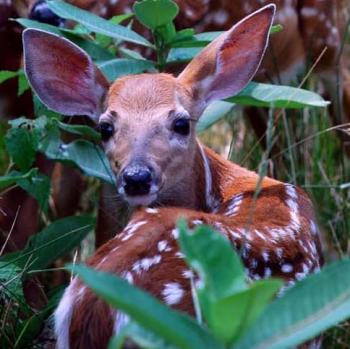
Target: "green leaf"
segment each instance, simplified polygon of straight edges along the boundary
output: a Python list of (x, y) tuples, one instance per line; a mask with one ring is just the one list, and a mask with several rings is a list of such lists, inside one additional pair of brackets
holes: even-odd
[(115, 178), (106, 155), (100, 147), (86, 140), (77, 140), (67, 144), (62, 143), (57, 134), (54, 132), (47, 139), (46, 144), (42, 144), (41, 151), (45, 153), (45, 155), (51, 159), (62, 161), (69, 161), (75, 164), (88, 175), (101, 179), (115, 186)]
[(23, 70), (21, 70), (18, 76), (18, 89), (17, 96), (21, 96), (24, 92), (28, 90), (30, 86), (29, 85), (28, 81), (25, 74)]
[(25, 173), (21, 173), (17, 171), (13, 171), (4, 176), (0, 176), (0, 190), (1, 190), (12, 185), (16, 184), (18, 180), (30, 178), (36, 174), (37, 174), (38, 170), (37, 168), (34, 168)]
[(267, 84), (252, 82), (240, 92), (240, 93), (233, 97), (228, 98), (227, 101), (243, 105), (263, 107), (285, 108), (292, 109), (297, 109), (307, 107), (325, 107), (329, 105), (329, 102), (324, 100), (321, 96), (313, 92), (293, 87)]
[(128, 59), (115, 59), (103, 63), (98, 65), (101, 70), (109, 81), (113, 81), (118, 78), (122, 76), (144, 72), (148, 70), (154, 70), (155, 68), (154, 63), (150, 61), (146, 60)]
[(162, 26), (164, 26), (173, 21), (173, 19), (178, 15), (179, 9), (177, 5), (174, 1), (170, 0), (145, 0), (134, 3), (133, 8), (135, 14), (138, 20), (145, 26), (153, 31)]
[(186, 62), (191, 60), (203, 49), (200, 47), (189, 47), (184, 48), (171, 48), (167, 57), (167, 64), (172, 63), (182, 62)]
[(17, 71), (12, 71), (2, 70), (4, 71), (0, 71), (0, 84), (6, 81), (7, 80), (12, 78), (18, 76), (19, 72)]
[(136, 344), (141, 348), (158, 349), (176, 349), (176, 347), (168, 345), (160, 336), (158, 336), (151, 332), (146, 330), (135, 322), (131, 321), (122, 329), (120, 334), (111, 341), (108, 349), (122, 349), (126, 338), (132, 338), (132, 341)]
[(23, 128), (11, 128), (8, 132), (5, 138), (5, 142), (7, 150), (13, 161), (22, 171), (27, 171), (31, 166), (35, 159), (36, 153), (38, 146), (38, 134), (27, 129)]
[(273, 349), (292, 348), (314, 337), (323, 331), (350, 317), (350, 261), (348, 259), (336, 262), (323, 268), (319, 273), (311, 275), (298, 283), (270, 305), (259, 319), (238, 342), (233, 345), (231, 349)]
[(228, 102), (222, 101), (216, 101), (212, 103), (207, 107), (197, 123), (196, 129), (197, 133), (200, 133), (211, 127), (214, 124), (223, 118), (234, 108), (234, 104)]
[(245, 271), (239, 256), (234, 250), (231, 243), (222, 235), (215, 231), (210, 227), (202, 225), (198, 227), (192, 232), (187, 230), (185, 222), (179, 222), (178, 227), (180, 232), (180, 236), (179, 240), (181, 249), (185, 254), (187, 262), (197, 271), (204, 284), (203, 288), (209, 293), (209, 296), (215, 299), (220, 299), (241, 291), (245, 290), (247, 287), (245, 280)]
[(83, 38), (78, 34), (78, 30), (71, 30), (64, 28), (60, 28), (47, 24), (23, 18), (16, 19), (16, 21), (26, 28), (32, 28), (46, 31), (57, 35), (62, 36), (68, 39), (77, 45), (90, 55), (94, 60), (108, 60), (114, 58), (114, 55), (107, 50), (88, 39)]
[(58, 35), (62, 35), (62, 31), (58, 27), (44, 23), (39, 22), (25, 18), (17, 18), (19, 19), (15, 19), (15, 21), (22, 25), (22, 26), (26, 28), (30, 28), (37, 29), (45, 31)]
[(83, 10), (64, 2), (60, 0), (55, 1), (48, 1), (47, 3), (49, 8), (55, 13), (62, 18), (73, 20), (83, 25), (92, 31), (96, 33), (102, 34), (116, 39), (125, 41), (149, 47), (152, 47), (151, 43), (150, 43), (144, 38), (135, 32), (130, 29), (120, 25), (114, 24), (91, 13), (87, 11)]
[(182, 349), (223, 349), (223, 346), (217, 342), (214, 338), (191, 318), (187, 315), (178, 311), (172, 310), (150, 295), (131, 285), (126, 281), (114, 275), (107, 273), (94, 270), (81, 265), (75, 265), (71, 267), (88, 286), (111, 305), (127, 314), (147, 330), (162, 338), (168, 343)]
[(67, 132), (83, 136), (88, 138), (92, 140), (99, 141), (101, 138), (100, 133), (96, 131), (92, 128), (88, 126), (84, 125), (74, 125), (65, 123), (58, 121), (57, 121), (59, 128)]
[[(225, 343), (230, 343), (244, 332), (262, 313), (268, 304), (282, 285), (282, 281), (276, 280), (265, 280), (254, 283), (249, 289), (218, 300), (206, 300), (202, 309), (209, 327), (214, 335), (221, 341)], [(199, 297), (203, 296), (204, 291), (200, 291)]]
[(277, 25), (273, 25), (270, 30), (270, 34), (273, 34), (281, 32), (283, 30), (283, 26), (280, 24), (275, 24)]
[(81, 241), (85, 238), (87, 234), (93, 230), (95, 222), (94, 218), (86, 216), (73, 216), (57, 220), (44, 229), (40, 232), (32, 236), (28, 242), (27, 247), (21, 251), (7, 254), (1, 257), (0, 261), (15, 264), (21, 268), (26, 267), (26, 272), (30, 271), (39, 270), (47, 267), (57, 259), (66, 255), (79, 245)]
[(104, 48), (92, 41), (73, 34), (66, 33), (64, 36), (71, 41), (77, 45), (82, 49), (95, 61), (102, 61), (109, 60), (114, 58), (114, 55), (106, 49)]
[(0, 282), (2, 295), (5, 295), (13, 300), (15, 298), (24, 299), (22, 283), (21, 269), (15, 264), (0, 262)]
[(43, 174), (39, 173), (27, 178), (21, 178), (17, 179), (17, 184), (37, 200), (42, 211), (46, 213), (48, 208), (48, 202), (50, 191), (50, 178)]

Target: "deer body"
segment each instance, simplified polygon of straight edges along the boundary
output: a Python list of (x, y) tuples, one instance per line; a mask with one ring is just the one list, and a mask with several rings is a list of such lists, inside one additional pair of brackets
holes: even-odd
[[(116, 273), (135, 285), (148, 291), (170, 306), (194, 315), (190, 281), (194, 277), (185, 262), (177, 244), (177, 234), (176, 223), (179, 218), (186, 218), (191, 227), (201, 223), (210, 225), (226, 236), (240, 253), (247, 269), (248, 277), (253, 280), (274, 276), (282, 278), (286, 281), (286, 287), (303, 278), (309, 273), (318, 270), (322, 262), (317, 229), (311, 203), (304, 193), (291, 185), (285, 184), (269, 178), (264, 178), (259, 198), (254, 204), (254, 195), (259, 176), (221, 158), (208, 149), (204, 149), (203, 158), (196, 166), (205, 167), (204, 161), (208, 162), (204, 180), (199, 176), (192, 179), (200, 183), (202, 193), (206, 193), (205, 200), (209, 212), (173, 207), (140, 209), (135, 212), (124, 230), (100, 248), (88, 263), (96, 269)], [(56, 312), (56, 328), (59, 348), (68, 348), (68, 337), (72, 348), (105, 348), (111, 335), (119, 330), (127, 322), (127, 317), (112, 309), (102, 301), (79, 280), (75, 279), (68, 288)], [(89, 331), (83, 331), (88, 326)]]
[[(25, 69), (32, 87), (47, 106), (66, 115), (86, 114), (99, 123), (104, 148), (117, 177), (116, 188), (123, 200), (136, 208), (128, 224), (123, 231), (98, 249), (88, 263), (97, 269), (116, 273), (177, 309), (193, 314), (190, 281), (193, 275), (186, 265), (178, 248), (176, 223), (179, 218), (185, 218), (191, 227), (197, 224), (209, 224), (227, 237), (241, 254), (247, 269), (247, 276), (252, 279), (276, 276), (283, 278), (287, 287), (321, 267), (322, 261), (319, 239), (311, 202), (301, 190), (270, 178), (260, 178), (257, 174), (225, 160), (200, 144), (195, 135), (195, 124), (208, 104), (214, 100), (225, 98), (239, 92), (255, 74), (262, 60), (275, 10), (274, 5), (269, 5), (247, 17), (207, 46), (185, 69), (178, 77), (167, 74), (143, 74), (121, 78), (110, 86), (88, 56), (75, 45), (55, 35), (36, 30), (26, 30), (24, 35)], [(105, 348), (111, 335), (117, 333), (128, 320), (124, 314), (112, 309), (99, 299), (78, 280), (74, 279), (66, 291), (55, 314), (58, 348)]]

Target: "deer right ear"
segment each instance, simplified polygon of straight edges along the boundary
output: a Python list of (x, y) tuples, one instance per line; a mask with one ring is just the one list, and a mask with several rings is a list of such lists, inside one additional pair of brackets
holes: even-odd
[(66, 39), (44, 31), (33, 29), (26, 29), (23, 34), (24, 60), (25, 71), (30, 84), (39, 97), (41, 101), (51, 109), (61, 114), (69, 116), (76, 115), (85, 115), (96, 121), (102, 111), (103, 101), (109, 87), (109, 83), (103, 75), (94, 64), (89, 56), (80, 48)]

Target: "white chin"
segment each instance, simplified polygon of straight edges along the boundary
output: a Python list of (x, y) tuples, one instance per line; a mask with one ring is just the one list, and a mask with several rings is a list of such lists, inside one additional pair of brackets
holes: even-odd
[(148, 194), (150, 195), (132, 196), (125, 196), (125, 200), (127, 201), (130, 206), (147, 206), (154, 202), (156, 200), (157, 196), (156, 194)]

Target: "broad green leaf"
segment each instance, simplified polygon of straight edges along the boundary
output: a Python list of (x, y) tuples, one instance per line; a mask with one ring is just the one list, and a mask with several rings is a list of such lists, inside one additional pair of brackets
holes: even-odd
[(113, 81), (119, 77), (131, 74), (135, 74), (155, 69), (153, 62), (147, 60), (127, 59), (115, 59), (99, 64), (99, 67), (109, 81)]
[(5, 295), (13, 299), (16, 298), (24, 299), (22, 283), (21, 269), (15, 264), (0, 262), (0, 279), (1, 291), (2, 295)]
[(25, 128), (11, 128), (8, 132), (5, 138), (6, 148), (14, 163), (23, 171), (27, 171), (31, 166), (35, 159), (37, 149), (39, 140), (37, 132), (32, 132)]
[(33, 168), (28, 171), (29, 172), (23, 173), (16, 171), (12, 171), (6, 175), (4, 176), (0, 176), (0, 190), (1, 190), (12, 185), (16, 184), (17, 181), (22, 179), (26, 179), (30, 178), (38, 173), (38, 169), (37, 168)]
[(263, 107), (285, 108), (292, 109), (297, 109), (307, 107), (325, 107), (329, 105), (329, 102), (324, 100), (321, 96), (313, 92), (306, 90), (288, 86), (275, 85), (252, 82), (240, 92), (240, 93), (233, 97), (227, 99), (227, 101), (243, 105)]
[(277, 25), (273, 25), (270, 30), (270, 34), (273, 34), (278, 33), (282, 31), (283, 31), (283, 26), (280, 24), (275, 24)]
[(26, 267), (26, 272), (30, 271), (39, 270), (47, 267), (57, 259), (66, 255), (79, 245), (86, 235), (94, 229), (95, 219), (87, 216), (73, 216), (57, 220), (44, 229), (40, 232), (32, 236), (28, 242), (26, 248), (21, 251), (10, 253), (0, 257), (0, 261), (15, 264), (21, 268)]
[(150, 295), (130, 284), (121, 278), (111, 274), (94, 270), (81, 265), (75, 265), (71, 267), (89, 287), (111, 305), (127, 314), (147, 330), (162, 338), (168, 343), (180, 349), (223, 349), (223, 346), (216, 341), (208, 332), (187, 315), (178, 311), (172, 310)]
[(329, 265), (323, 268), (319, 273), (313, 274), (298, 283), (270, 305), (258, 320), (249, 329), (246, 334), (236, 343), (232, 347), (232, 349), (273, 349), (292, 348), (314, 337), (323, 331), (350, 317), (350, 261), (347, 259)]
[(65, 19), (73, 20), (83, 25), (92, 31), (96, 33), (102, 34), (116, 39), (125, 41), (149, 47), (152, 47), (151, 43), (150, 43), (144, 38), (135, 32), (130, 29), (120, 25), (114, 24), (94, 14), (71, 5), (60, 0), (54, 0), (47, 2), (50, 9), (59, 16)]
[(19, 72), (17, 71), (11, 71), (4, 70), (0, 71), (0, 84), (6, 81), (7, 80), (15, 77), (18, 76)]
[[(203, 313), (212, 332), (219, 340), (225, 343), (229, 343), (238, 337), (258, 318), (279, 289), (282, 285), (282, 282), (278, 280), (263, 280), (255, 283), (248, 289), (230, 296), (217, 300), (205, 299), (202, 309)], [(206, 298), (205, 290), (200, 290), (199, 293), (200, 298)]]
[(134, 59), (139, 60), (145, 60), (145, 59), (139, 52), (125, 48), (126, 47), (119, 47), (118, 50), (119, 53), (122, 58)]
[(126, 325), (118, 336), (113, 338), (110, 342), (108, 349), (122, 349), (126, 338), (132, 338), (132, 341), (136, 344), (141, 348), (158, 349), (176, 349), (176, 347), (169, 345), (160, 337), (151, 332), (146, 330), (135, 322), (132, 321)]
[(49, 195), (50, 193), (50, 178), (42, 173), (38, 173), (28, 178), (20, 178), (17, 180), (17, 184), (37, 200), (42, 211), (46, 213), (47, 212)]
[(22, 26), (26, 28), (30, 28), (37, 29), (49, 32), (54, 34), (61, 35), (62, 35), (62, 32), (59, 27), (58, 27), (44, 23), (39, 22), (25, 18), (19, 18), (15, 20), (15, 21), (22, 25)]
[(57, 120), (59, 128), (67, 132), (83, 136), (88, 138), (92, 140), (99, 141), (101, 138), (100, 133), (96, 131), (92, 128), (88, 126), (84, 125), (77, 125), (69, 124), (58, 121)]
[(145, 26), (153, 31), (159, 27), (164, 26), (173, 21), (173, 19), (178, 15), (179, 9), (177, 5), (174, 1), (170, 0), (142, 0), (134, 3), (133, 8), (135, 14), (138, 20)]
[(88, 39), (86, 39), (77, 34), (77, 30), (71, 30), (64, 28), (60, 28), (47, 24), (23, 18), (16, 19), (16, 21), (26, 28), (32, 28), (42, 30), (61, 36), (65, 37), (80, 47), (86, 52), (95, 60), (106, 60), (113, 59), (114, 55), (107, 50)]
[(196, 129), (197, 133), (200, 133), (211, 127), (214, 124), (223, 118), (234, 108), (234, 104), (224, 101), (216, 101), (212, 103), (207, 107), (197, 123)]
[(47, 148), (43, 149), (44, 154), (51, 159), (62, 161), (69, 161), (75, 164), (88, 175), (101, 179), (115, 186), (115, 177), (108, 160), (105, 154), (99, 146), (85, 140), (77, 140), (67, 144), (62, 143), (57, 137), (54, 136), (47, 139)]
[(67, 33), (68, 34), (64, 34), (65, 37), (77, 45), (82, 49), (95, 61), (102, 61), (109, 60), (114, 58), (114, 55), (106, 49), (98, 45), (94, 42), (88, 39), (83, 38), (76, 35)]
[(23, 70), (21, 70), (18, 76), (18, 89), (17, 96), (21, 96), (24, 92), (28, 90), (30, 86), (29, 85), (28, 81), (25, 74)]
[(180, 232), (180, 236), (179, 240), (181, 249), (185, 254), (187, 262), (197, 271), (204, 284), (203, 288), (208, 292), (209, 296), (215, 299), (220, 299), (241, 291), (245, 290), (247, 287), (245, 280), (245, 271), (239, 256), (235, 251), (231, 243), (222, 235), (215, 231), (211, 227), (205, 226), (199, 226), (192, 232), (187, 229), (185, 222), (181, 222), (177, 225)]
[(34, 111), (36, 117), (38, 118), (44, 116), (50, 119), (54, 118), (55, 119), (59, 119), (61, 118), (60, 114), (57, 113), (49, 109), (43, 104), (35, 93), (33, 93), (33, 97)]
[(174, 48), (170, 49), (167, 59), (167, 64), (181, 62), (186, 62), (191, 60), (203, 49), (200, 47), (192, 47), (188, 48)]

